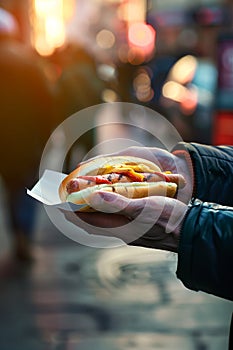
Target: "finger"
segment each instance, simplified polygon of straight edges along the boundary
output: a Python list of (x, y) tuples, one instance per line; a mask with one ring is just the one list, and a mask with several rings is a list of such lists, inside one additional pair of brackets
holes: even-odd
[[(116, 234), (127, 243), (136, 241), (147, 232), (153, 232), (153, 236), (148, 237), (149, 240), (160, 241), (177, 228), (183, 213), (182, 209), (184, 205), (183, 203), (179, 206), (180, 201), (162, 196), (153, 196), (140, 199), (129, 199), (114, 193), (103, 192), (100, 191), (92, 195), (92, 206), (100, 212), (96, 217), (91, 214), (86, 216), (81, 216), (83, 220), (98, 226), (111, 228), (120, 227)], [(114, 215), (110, 213), (119, 213)], [(130, 226), (126, 225), (130, 222)]]
[(128, 211), (126, 209), (130, 204), (130, 199), (127, 198), (115, 193), (102, 191), (95, 191), (89, 198), (89, 205), (96, 210), (100, 212), (109, 213), (121, 213), (125, 214), (126, 212), (129, 214), (129, 208)]
[(167, 233), (172, 232), (178, 233), (186, 212), (188, 208), (187, 205), (175, 199), (162, 196), (152, 196), (140, 199), (129, 199), (119, 195), (102, 191), (93, 194), (91, 205), (98, 211), (108, 213), (117, 213), (132, 219), (135, 219), (136, 228), (150, 227), (157, 223), (162, 226)]
[(166, 197), (160, 196), (152, 196), (143, 198), (131, 199), (125, 197), (115, 193), (102, 191), (99, 191), (94, 193), (90, 196), (89, 203), (94, 209), (100, 212), (109, 213), (117, 213), (123, 215), (132, 219), (139, 218), (136, 220), (143, 224), (147, 223), (156, 222), (162, 211), (166, 203)]

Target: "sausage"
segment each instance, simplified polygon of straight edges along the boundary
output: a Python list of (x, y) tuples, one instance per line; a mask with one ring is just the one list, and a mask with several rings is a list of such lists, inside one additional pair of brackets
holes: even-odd
[[(176, 194), (177, 188), (177, 184), (170, 182), (160, 181), (158, 182), (139, 182), (117, 183), (109, 185), (107, 184), (103, 184), (97, 185), (93, 187), (88, 187), (80, 191), (75, 192), (71, 193), (67, 196), (67, 201), (72, 203), (79, 204), (85, 204), (87, 207), (93, 193), (96, 191), (113, 192), (121, 195), (127, 198), (142, 198), (150, 196), (165, 196), (173, 198)], [(85, 208), (85, 212), (86, 211), (90, 210)]]
[[(101, 184), (109, 184), (122, 183), (133, 182), (131, 178), (126, 175), (115, 173), (110, 174), (91, 176), (80, 176), (76, 178), (71, 179), (67, 184), (66, 189), (68, 194), (85, 189), (85, 188), (90, 187)], [(142, 173), (143, 177), (143, 182), (156, 182), (163, 181), (175, 183), (182, 189), (185, 185), (185, 181), (182, 175), (178, 174), (168, 174), (157, 172), (153, 173)]]

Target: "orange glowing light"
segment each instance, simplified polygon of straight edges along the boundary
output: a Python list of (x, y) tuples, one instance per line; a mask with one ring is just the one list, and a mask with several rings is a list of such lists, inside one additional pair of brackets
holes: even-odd
[(146, 59), (145, 51), (144, 53), (143, 50), (136, 47), (132, 47), (128, 50), (127, 55), (127, 59), (130, 64), (135, 65), (139, 65), (143, 63)]
[(183, 113), (187, 115), (189, 115), (194, 112), (197, 106), (198, 100), (198, 96), (197, 92), (195, 88), (188, 88), (179, 83), (178, 83), (174, 81), (169, 81), (164, 84), (162, 91), (163, 92), (163, 96), (175, 102), (176, 102), (180, 103), (180, 107)]
[(151, 47), (152, 44), (154, 47), (155, 37), (155, 31), (153, 27), (145, 23), (141, 22), (142, 23), (133, 23), (129, 26), (128, 35), (128, 39), (130, 44), (134, 46), (137, 46), (143, 48)]
[(120, 5), (118, 11), (118, 17), (123, 20), (127, 22), (127, 23), (144, 22), (146, 18), (147, 5), (147, 1), (145, 0), (131, 0), (129, 1), (123, 1)]
[(65, 42), (66, 34), (66, 23), (71, 17), (74, 12), (75, 0), (64, 1), (66, 0), (32, 0), (32, 24), (33, 30), (32, 39), (32, 43), (35, 48), (39, 54), (46, 56), (52, 54), (55, 49), (62, 46)]
[(190, 115), (194, 112), (197, 106), (198, 102), (198, 96), (196, 90), (194, 89), (188, 90), (187, 88), (186, 93), (180, 104), (180, 107), (183, 113), (183, 114)]

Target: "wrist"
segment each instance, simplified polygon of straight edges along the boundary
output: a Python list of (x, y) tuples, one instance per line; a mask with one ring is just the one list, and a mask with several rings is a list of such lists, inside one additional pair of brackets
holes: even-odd
[(193, 164), (191, 158), (189, 154), (186, 150), (175, 150), (171, 153), (175, 156), (175, 171), (182, 175), (184, 177), (186, 184), (184, 188), (178, 190), (177, 199), (181, 200), (183, 202), (188, 203), (192, 197), (193, 196), (194, 188), (194, 179)]

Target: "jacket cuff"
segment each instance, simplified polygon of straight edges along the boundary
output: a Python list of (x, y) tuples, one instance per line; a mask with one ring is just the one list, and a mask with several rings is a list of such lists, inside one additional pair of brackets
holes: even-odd
[(192, 210), (193, 206), (191, 203), (186, 213), (180, 233), (180, 239), (178, 251), (178, 261), (176, 274), (178, 279), (180, 279), (186, 288), (196, 291), (198, 291), (198, 289), (195, 285), (193, 280), (192, 271), (193, 262), (192, 261), (193, 253), (192, 255), (193, 249), (193, 245), (194, 235), (195, 229), (194, 231), (193, 226), (195, 226), (195, 222), (192, 220), (187, 220), (187, 218), (190, 214), (191, 209)]
[(180, 142), (175, 146), (171, 152), (174, 155), (181, 158), (184, 158), (188, 167), (189, 171), (190, 175), (191, 173), (192, 189), (192, 198), (195, 197), (196, 191), (196, 181), (194, 168), (194, 164), (188, 150), (189, 144), (184, 142)]

